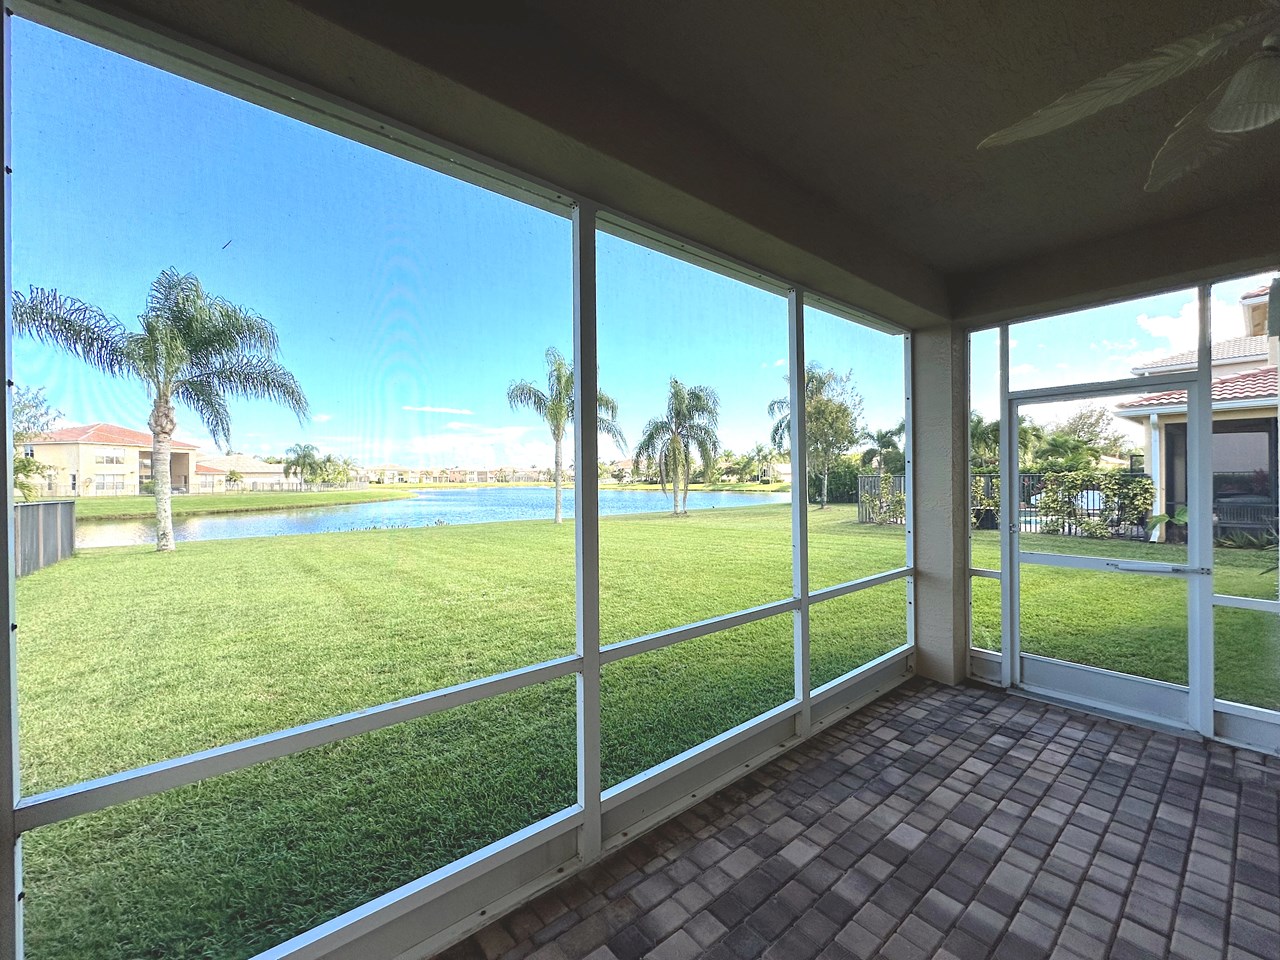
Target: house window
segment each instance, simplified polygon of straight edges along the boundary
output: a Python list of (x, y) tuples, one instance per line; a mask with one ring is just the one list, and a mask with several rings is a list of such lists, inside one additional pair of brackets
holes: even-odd
[(34, 446), (30, 444), (23, 444), (23, 456), (27, 458), (34, 458), (35, 455)]

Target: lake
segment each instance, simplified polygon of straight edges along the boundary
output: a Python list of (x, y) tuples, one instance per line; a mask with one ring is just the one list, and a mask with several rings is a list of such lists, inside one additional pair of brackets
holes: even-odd
[[(554, 510), (554, 489), (541, 487), (488, 487), (416, 491), (410, 498), (382, 502), (176, 518), (173, 525), (177, 541), (227, 539), (377, 529), (403, 528), (552, 518)], [(78, 521), (76, 525), (76, 548), (134, 545), (155, 543), (155, 521)], [(659, 491), (604, 489), (599, 494), (601, 516), (669, 511), (672, 497)], [(790, 493), (689, 492), (689, 510), (721, 509), (790, 502)], [(563, 505), (566, 518), (573, 517), (574, 499), (572, 488), (564, 491)]]

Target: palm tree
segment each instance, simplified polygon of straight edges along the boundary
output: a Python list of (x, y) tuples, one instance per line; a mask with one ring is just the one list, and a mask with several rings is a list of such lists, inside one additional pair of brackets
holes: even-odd
[(970, 457), (971, 469), (989, 469), (999, 466), (999, 420), (987, 421), (980, 412), (973, 410), (970, 415), (969, 435), (970, 439)]
[(889, 454), (902, 452), (897, 440), (905, 435), (905, 420), (892, 429), (873, 431), (867, 436), (872, 446), (863, 452), (861, 459), (863, 466), (869, 466), (876, 464), (883, 472)]
[[(547, 370), (547, 387), (545, 391), (529, 381), (511, 382), (507, 394), (508, 403), (513, 410), (524, 408), (532, 409), (548, 426), (554, 443), (554, 467), (552, 476), (555, 490), (554, 523), (562, 523), (562, 494), (563, 460), (562, 444), (566, 428), (574, 422), (573, 367), (553, 346), (544, 353)], [(597, 390), (598, 430), (613, 440), (620, 450), (625, 450), (625, 437), (617, 422), (618, 404), (602, 391)]]
[(687, 387), (675, 378), (671, 378), (666, 416), (652, 419), (646, 426), (634, 454), (637, 463), (646, 463), (656, 466), (662, 491), (666, 493), (667, 483), (671, 481), (673, 500), (673, 515), (687, 513), (687, 495), (692, 472), (691, 451), (696, 449), (703, 464), (713, 463), (719, 451), (719, 441), (716, 434), (719, 401), (714, 389), (702, 386)]
[(12, 312), (13, 332), (60, 346), (105, 373), (142, 381), (153, 403), (147, 423), (153, 436), (152, 473), (155, 488), (158, 551), (173, 551), (171, 464), (172, 439), (177, 426), (175, 403), (194, 411), (216, 443), (230, 444), (229, 398), (259, 399), (277, 402), (295, 413), (302, 423), (309, 403), (295, 377), (276, 360), (280, 344), (272, 323), (253, 312), (207, 293), (196, 277), (168, 268), (152, 282), (138, 331), (132, 331), (97, 307), (54, 291), (32, 287), (28, 296), (15, 292)]
[[(842, 376), (815, 363), (806, 366), (805, 381), (805, 418), (809, 476), (820, 480), (819, 509), (826, 509), (829, 472), (845, 452), (868, 436), (861, 421), (863, 405), (861, 396), (848, 388), (851, 373)], [(791, 424), (790, 396), (785, 396), (769, 402), (768, 415), (776, 418), (771, 433), (771, 442), (779, 452), (789, 448)]]
[(322, 460), (318, 457), (319, 450), (313, 445), (304, 443), (291, 446), (285, 450), (284, 471), (284, 477), (296, 476), (304, 483), (314, 482), (322, 470)]
[[(1000, 420), (987, 421), (978, 411), (970, 411), (970, 460), (972, 469), (990, 469), (999, 466), (999, 446)], [(1019, 414), (1019, 463), (1024, 466), (1028, 464), (1037, 445), (1044, 440), (1045, 434), (1043, 427)]]
[(749, 451), (748, 455), (754, 463), (755, 482), (761, 482), (763, 474), (769, 465), (769, 452), (763, 443), (756, 443), (753, 448)]

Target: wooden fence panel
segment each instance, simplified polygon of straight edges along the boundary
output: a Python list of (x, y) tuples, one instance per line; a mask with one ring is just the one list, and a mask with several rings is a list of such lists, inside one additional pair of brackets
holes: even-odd
[(19, 503), (15, 505), (14, 533), (16, 576), (22, 577), (71, 556), (75, 547), (75, 502), (70, 500)]

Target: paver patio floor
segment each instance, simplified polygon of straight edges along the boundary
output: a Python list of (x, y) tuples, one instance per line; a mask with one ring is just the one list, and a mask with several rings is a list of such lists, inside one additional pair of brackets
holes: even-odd
[(1168, 735), (996, 691), (911, 681), (442, 955), (450, 960), (508, 958), (619, 960), (670, 958), (938, 958), (1147, 958), (1280, 959), (1280, 760)]

